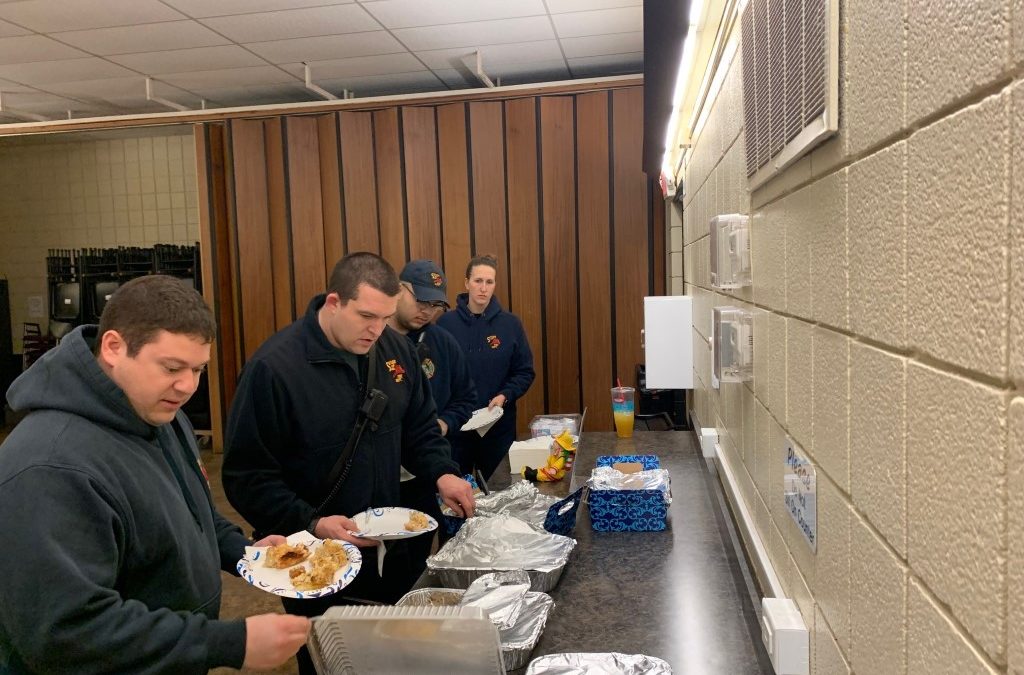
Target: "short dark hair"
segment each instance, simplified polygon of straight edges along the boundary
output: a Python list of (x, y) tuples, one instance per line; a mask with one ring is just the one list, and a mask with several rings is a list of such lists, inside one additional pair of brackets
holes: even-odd
[(99, 323), (98, 334), (101, 338), (108, 330), (116, 330), (126, 342), (128, 356), (136, 356), (141, 348), (154, 340), (159, 331), (192, 336), (211, 344), (216, 334), (216, 326), (213, 315), (202, 297), (193, 287), (182, 280), (164, 275), (149, 275), (130, 280), (115, 291), (103, 309)]
[(480, 265), (485, 265), (490, 267), (497, 271), (497, 260), (495, 256), (488, 254), (478, 254), (471, 258), (466, 268), (466, 279), (470, 279), (473, 267)]
[(368, 252), (354, 252), (345, 256), (334, 266), (327, 288), (327, 293), (337, 293), (343, 304), (357, 297), (359, 284), (365, 284), (392, 297), (400, 294), (399, 278), (392, 265), (379, 255)]

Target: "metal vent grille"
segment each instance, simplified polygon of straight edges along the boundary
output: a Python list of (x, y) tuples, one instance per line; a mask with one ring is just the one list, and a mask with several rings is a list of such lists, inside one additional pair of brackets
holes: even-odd
[(838, 0), (749, 0), (741, 18), (743, 53), (742, 63), (747, 162), (747, 171), (752, 187), (756, 187), (801, 156), (838, 129)]

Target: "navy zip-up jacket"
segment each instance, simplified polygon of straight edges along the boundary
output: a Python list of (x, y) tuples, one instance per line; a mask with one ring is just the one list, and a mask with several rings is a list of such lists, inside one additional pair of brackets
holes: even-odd
[[(288, 534), (308, 528), (320, 503), (329, 496), (332, 486), (328, 478), (352, 431), (362, 402), (358, 358), (330, 345), (316, 317), (326, 298), (323, 293), (312, 300), (304, 317), (270, 337), (246, 363), (231, 407), (226, 430), (223, 468), (224, 490), (231, 503), (259, 534), (271, 532)], [(376, 429), (368, 425), (353, 455), (352, 468), (341, 489), (320, 515), (354, 515), (371, 507), (397, 506), (400, 501), (400, 465), (434, 483), (444, 473), (460, 474), (458, 464), (452, 461), (450, 446), (440, 433), (434, 402), (412, 343), (398, 332), (387, 326), (376, 344), (376, 388), (388, 395), (388, 403)]]
[(93, 672), (146, 673), (204, 673), (217, 666), (242, 667), (247, 630), (243, 621), (220, 621), (221, 570), (233, 571), (249, 540), (214, 509), (189, 421), (179, 410), (174, 423), (152, 426), (139, 417), (118, 385), (100, 368), (91, 349), (97, 326), (78, 327), (14, 382), (7, 394), (12, 409), (31, 411), (0, 447), (0, 537), (8, 548), (0, 558), (0, 579), (4, 580), (0, 609), (0, 673)]
[(424, 375), (427, 379), (438, 411), (438, 418), (444, 421), (451, 435), (470, 419), (477, 400), (477, 393), (467, 360), (455, 338), (446, 330), (436, 325), (428, 324), (418, 331), (411, 331), (406, 335), (416, 346)]
[(528, 390), (535, 378), (532, 353), (521, 321), (513, 314), (504, 310), (496, 297), (492, 297), (484, 312), (476, 317), (468, 308), (468, 292), (457, 295), (457, 307), (441, 316), (437, 324), (453, 335), (466, 356), (477, 388), (476, 408), (485, 407), (491, 399), (499, 394), (505, 394), (504, 415), (489, 433), (497, 434), (509, 428), (514, 429), (516, 422), (516, 403)]

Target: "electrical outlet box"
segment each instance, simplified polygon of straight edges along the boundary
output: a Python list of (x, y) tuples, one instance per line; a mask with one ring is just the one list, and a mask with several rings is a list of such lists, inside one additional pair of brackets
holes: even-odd
[(716, 455), (715, 447), (718, 441), (718, 433), (716, 428), (711, 427), (709, 428), (701, 428), (700, 433), (700, 439), (702, 451), (702, 456), (706, 458), (714, 458)]
[(787, 598), (762, 598), (762, 638), (771, 661), (776, 675), (809, 675), (809, 635), (799, 610), (794, 602)]
[(713, 376), (720, 382), (742, 382), (751, 380), (753, 376), (753, 316), (751, 312), (734, 307), (713, 307), (712, 343), (713, 355)]
[(751, 272), (749, 222), (749, 217), (741, 214), (730, 214), (713, 217), (710, 222), (710, 269), (711, 285), (716, 288), (726, 290), (736, 289), (751, 285)]

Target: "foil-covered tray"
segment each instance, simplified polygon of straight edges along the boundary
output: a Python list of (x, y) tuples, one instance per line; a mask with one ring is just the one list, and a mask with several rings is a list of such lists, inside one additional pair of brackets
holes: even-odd
[(669, 472), (664, 469), (651, 469), (628, 474), (622, 473), (611, 467), (600, 466), (593, 470), (587, 486), (593, 491), (611, 490), (617, 491), (659, 490), (663, 495), (665, 504), (671, 504), (671, 482)]
[[(511, 515), (542, 528), (545, 520), (551, 506), (558, 502), (559, 498), (539, 493), (535, 485), (526, 480), (522, 480), (505, 489), (476, 497), (474, 510), (476, 516), (492, 516), (502, 514)], [(442, 507), (442, 515), (454, 517), (454, 513), (447, 505)]]
[[(507, 629), (499, 630), (503, 662), (506, 670), (513, 670), (526, 666), (530, 655), (540, 638), (551, 610), (554, 605), (553, 599), (547, 593), (531, 591), (527, 593), (522, 607), (514, 625)], [(424, 588), (409, 592), (398, 601), (397, 606), (458, 606), (465, 592), (461, 589), (433, 588)]]
[(530, 578), (530, 591), (549, 591), (556, 585), (576, 544), (574, 539), (541, 531), (521, 520), (507, 515), (498, 515), (490, 518), (472, 518), (434, 555), (427, 559), (427, 568), (437, 575), (443, 585), (452, 588), (466, 588), (481, 575), (494, 572), (519, 569), (525, 570)]
[(532, 660), (525, 675), (671, 675), (672, 671), (668, 663), (658, 658), (637, 654), (632, 655), (613, 652), (611, 653), (566, 653), (545, 655)]

